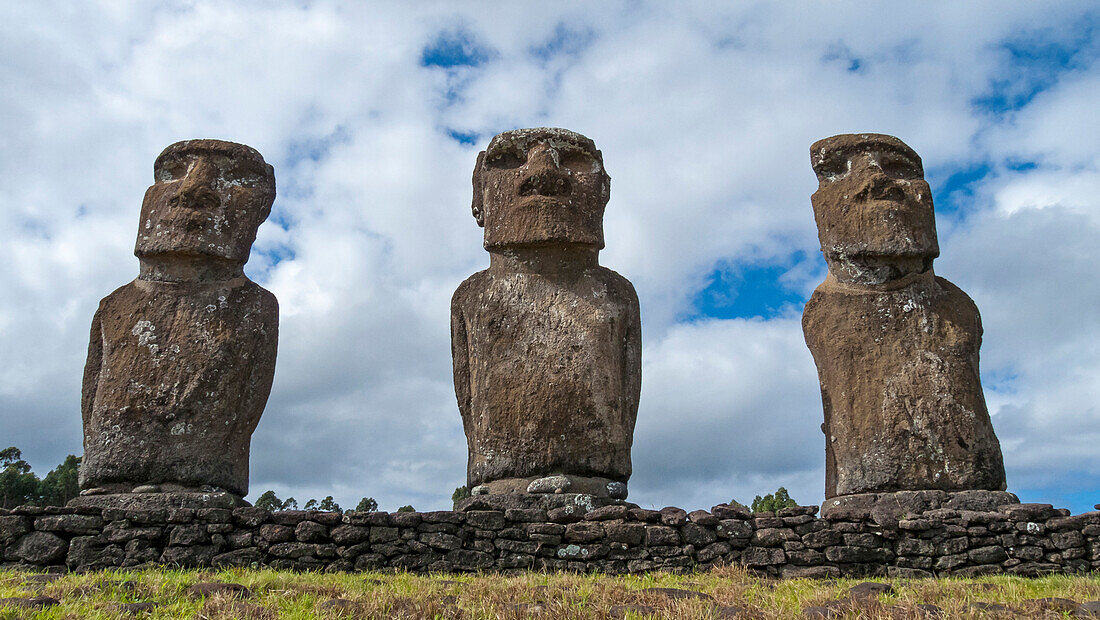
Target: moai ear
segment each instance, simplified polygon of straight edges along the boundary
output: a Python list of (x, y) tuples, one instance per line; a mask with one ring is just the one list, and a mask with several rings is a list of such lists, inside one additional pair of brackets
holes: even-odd
[(478, 155), (472, 177), (473, 193), (471, 209), (474, 217), (480, 227), (484, 227), (484, 219), (483, 206), (484, 194), (482, 172), (485, 155), (485, 151), (481, 151)]
[(603, 160), (602, 151), (596, 150), (603, 178), (603, 183), (601, 191), (601, 195), (602, 199), (605, 204), (609, 201), (610, 195), (611, 178), (603, 164)]

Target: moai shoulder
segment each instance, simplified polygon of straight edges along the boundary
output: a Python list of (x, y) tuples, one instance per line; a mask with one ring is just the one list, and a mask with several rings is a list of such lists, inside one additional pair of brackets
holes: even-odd
[[(273, 170), (255, 150), (243, 145), (213, 140), (192, 140), (171, 145), (155, 160), (154, 183), (145, 194), (135, 252), (141, 263), (139, 277), (103, 298), (93, 319), (82, 397), (85, 451), (81, 472), (82, 497), (75, 503), (124, 507), (186, 502), (237, 504), (247, 491), (250, 439), (266, 404), (273, 378), (278, 336), (278, 305), (274, 296), (242, 273), (258, 228), (270, 211), (275, 191)], [(224, 500), (209, 491), (223, 490)]]
[(545, 128), (507, 132), (496, 137), (479, 157), (474, 176), (474, 216), (485, 229), (485, 247), (490, 253), (490, 267), (470, 277), (458, 287), (452, 299), (451, 312), (455, 389), (469, 445), (468, 484), (478, 492), (492, 495), (587, 494), (611, 501), (624, 497), (631, 469), (630, 452), (640, 390), (640, 316), (637, 296), (628, 279), (598, 264), (598, 252), (603, 246), (602, 215), (609, 196), (609, 182), (600, 153), (588, 138), (565, 130)]
[(823, 402), (826, 443), (826, 496), (933, 489), (944, 491), (982, 490), (1001, 491), (1005, 486), (1002, 456), (985, 404), (978, 368), (982, 329), (977, 306), (961, 289), (933, 273), (932, 263), (939, 253), (932, 200), (919, 156), (897, 138), (876, 134), (851, 134), (821, 140), (811, 148), (812, 163), (820, 184), (812, 200), (823, 252), (830, 272), (808, 301), (803, 316), (804, 333), (818, 369)]

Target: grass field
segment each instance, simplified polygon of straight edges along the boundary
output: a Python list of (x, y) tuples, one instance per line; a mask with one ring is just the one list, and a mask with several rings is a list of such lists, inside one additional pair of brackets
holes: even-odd
[[(805, 608), (830, 604), (831, 611), (814, 617), (871, 618), (937, 618), (936, 612), (918, 605), (936, 605), (946, 618), (1039, 617), (1075, 617), (1070, 603), (1036, 603), (1032, 599), (1059, 598), (1081, 603), (1100, 599), (1100, 576), (1053, 576), (1037, 579), (998, 577), (962, 580), (876, 580), (892, 585), (893, 593), (875, 594), (863, 600), (849, 598), (849, 590), (861, 580), (808, 581), (800, 580), (775, 581), (757, 578), (735, 566), (689, 575), (654, 574), (623, 576), (530, 573), (516, 576), (473, 574), (424, 576), (402, 573), (321, 574), (255, 570), (195, 571), (173, 570), (118, 571), (48, 576), (0, 570), (0, 598), (52, 597), (61, 603), (39, 609), (0, 605), (0, 619), (237, 618), (464, 618), (806, 618)], [(195, 594), (191, 585), (214, 582), (241, 584), (248, 592)], [(981, 603), (999, 603), (1010, 611), (979, 609)], [(122, 606), (134, 603), (155, 603), (151, 610)], [(649, 588), (672, 588), (672, 592)]]

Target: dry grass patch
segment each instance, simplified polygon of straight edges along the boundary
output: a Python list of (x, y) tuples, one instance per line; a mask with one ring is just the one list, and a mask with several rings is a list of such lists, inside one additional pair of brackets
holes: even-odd
[[(400, 573), (328, 574), (259, 570), (189, 571), (158, 569), (44, 576), (0, 570), (0, 598), (53, 597), (61, 603), (41, 609), (0, 607), (0, 620), (20, 618), (118, 620), (130, 618), (219, 620), (224, 619), (391, 618), (456, 620), (552, 618), (565, 620), (594, 618), (663, 619), (759, 618), (768, 620), (805, 617), (804, 610), (815, 605), (825, 609), (828, 617), (876, 620), (932, 618), (930, 605), (942, 611), (944, 618), (983, 618), (1006, 617), (992, 605), (1000, 605), (1024, 618), (1072, 618), (1071, 605), (1100, 599), (1100, 576), (1055, 576), (1033, 579), (1010, 577), (932, 580), (884, 580), (893, 590), (852, 602), (848, 593), (861, 579), (767, 581), (736, 567), (727, 567), (688, 575), (656, 574), (614, 576), (555, 573), (424, 575)], [(189, 587), (199, 583), (226, 583), (244, 585), (253, 595), (245, 598), (215, 589), (206, 597), (189, 596)]]

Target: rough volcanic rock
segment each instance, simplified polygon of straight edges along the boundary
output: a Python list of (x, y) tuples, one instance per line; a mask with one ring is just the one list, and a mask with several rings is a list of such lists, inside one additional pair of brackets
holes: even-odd
[[(631, 474), (630, 454), (640, 389), (640, 330), (638, 300), (630, 281), (598, 264), (598, 252), (604, 246), (602, 220), (611, 185), (600, 154), (590, 139), (567, 130), (542, 128), (510, 131), (496, 136), (478, 158), (473, 178), (475, 219), (485, 228), (484, 245), (491, 255), (489, 268), (470, 277), (454, 292), (451, 315), (455, 389), (469, 447), (468, 484), (474, 493), (521, 494), (527, 489), (578, 492), (609, 497), (625, 497), (624, 484)], [(537, 479), (562, 474), (570, 476), (568, 489), (557, 487)]]
[(826, 496), (905, 490), (1004, 490), (1005, 480), (1001, 451), (989, 418), (979, 378), (978, 359), (982, 330), (978, 309), (964, 292), (932, 272), (932, 261), (939, 254), (931, 195), (919, 156), (897, 138), (877, 134), (839, 135), (813, 144), (810, 157), (820, 185), (812, 199), (820, 241), (830, 272), (806, 305), (802, 323), (806, 339), (818, 368), (824, 409), (826, 444)]
[(140, 276), (103, 299), (93, 319), (83, 390), (84, 456), (81, 467), (81, 488), (105, 493), (195, 490), (207, 485), (244, 496), (248, 486), (249, 441), (266, 403), (273, 378), (277, 342), (278, 308), (274, 296), (248, 279), (242, 272), (258, 227), (267, 216), (275, 195), (273, 169), (249, 146), (213, 140), (193, 140), (172, 144), (156, 159), (153, 184), (145, 194), (135, 253), (141, 261)]
[(41, 565), (57, 564), (64, 560), (68, 547), (68, 543), (57, 535), (47, 532), (36, 531), (28, 534), (19, 540), (15, 548), (15, 555), (27, 563)]
[(97, 495), (83, 495), (73, 499), (67, 505), (75, 507), (79, 506), (133, 510), (193, 509), (191, 510), (210, 508), (233, 509), (250, 505), (239, 496), (232, 493), (216, 491), (207, 492), (195, 491), (164, 491), (155, 493), (120, 493)]

